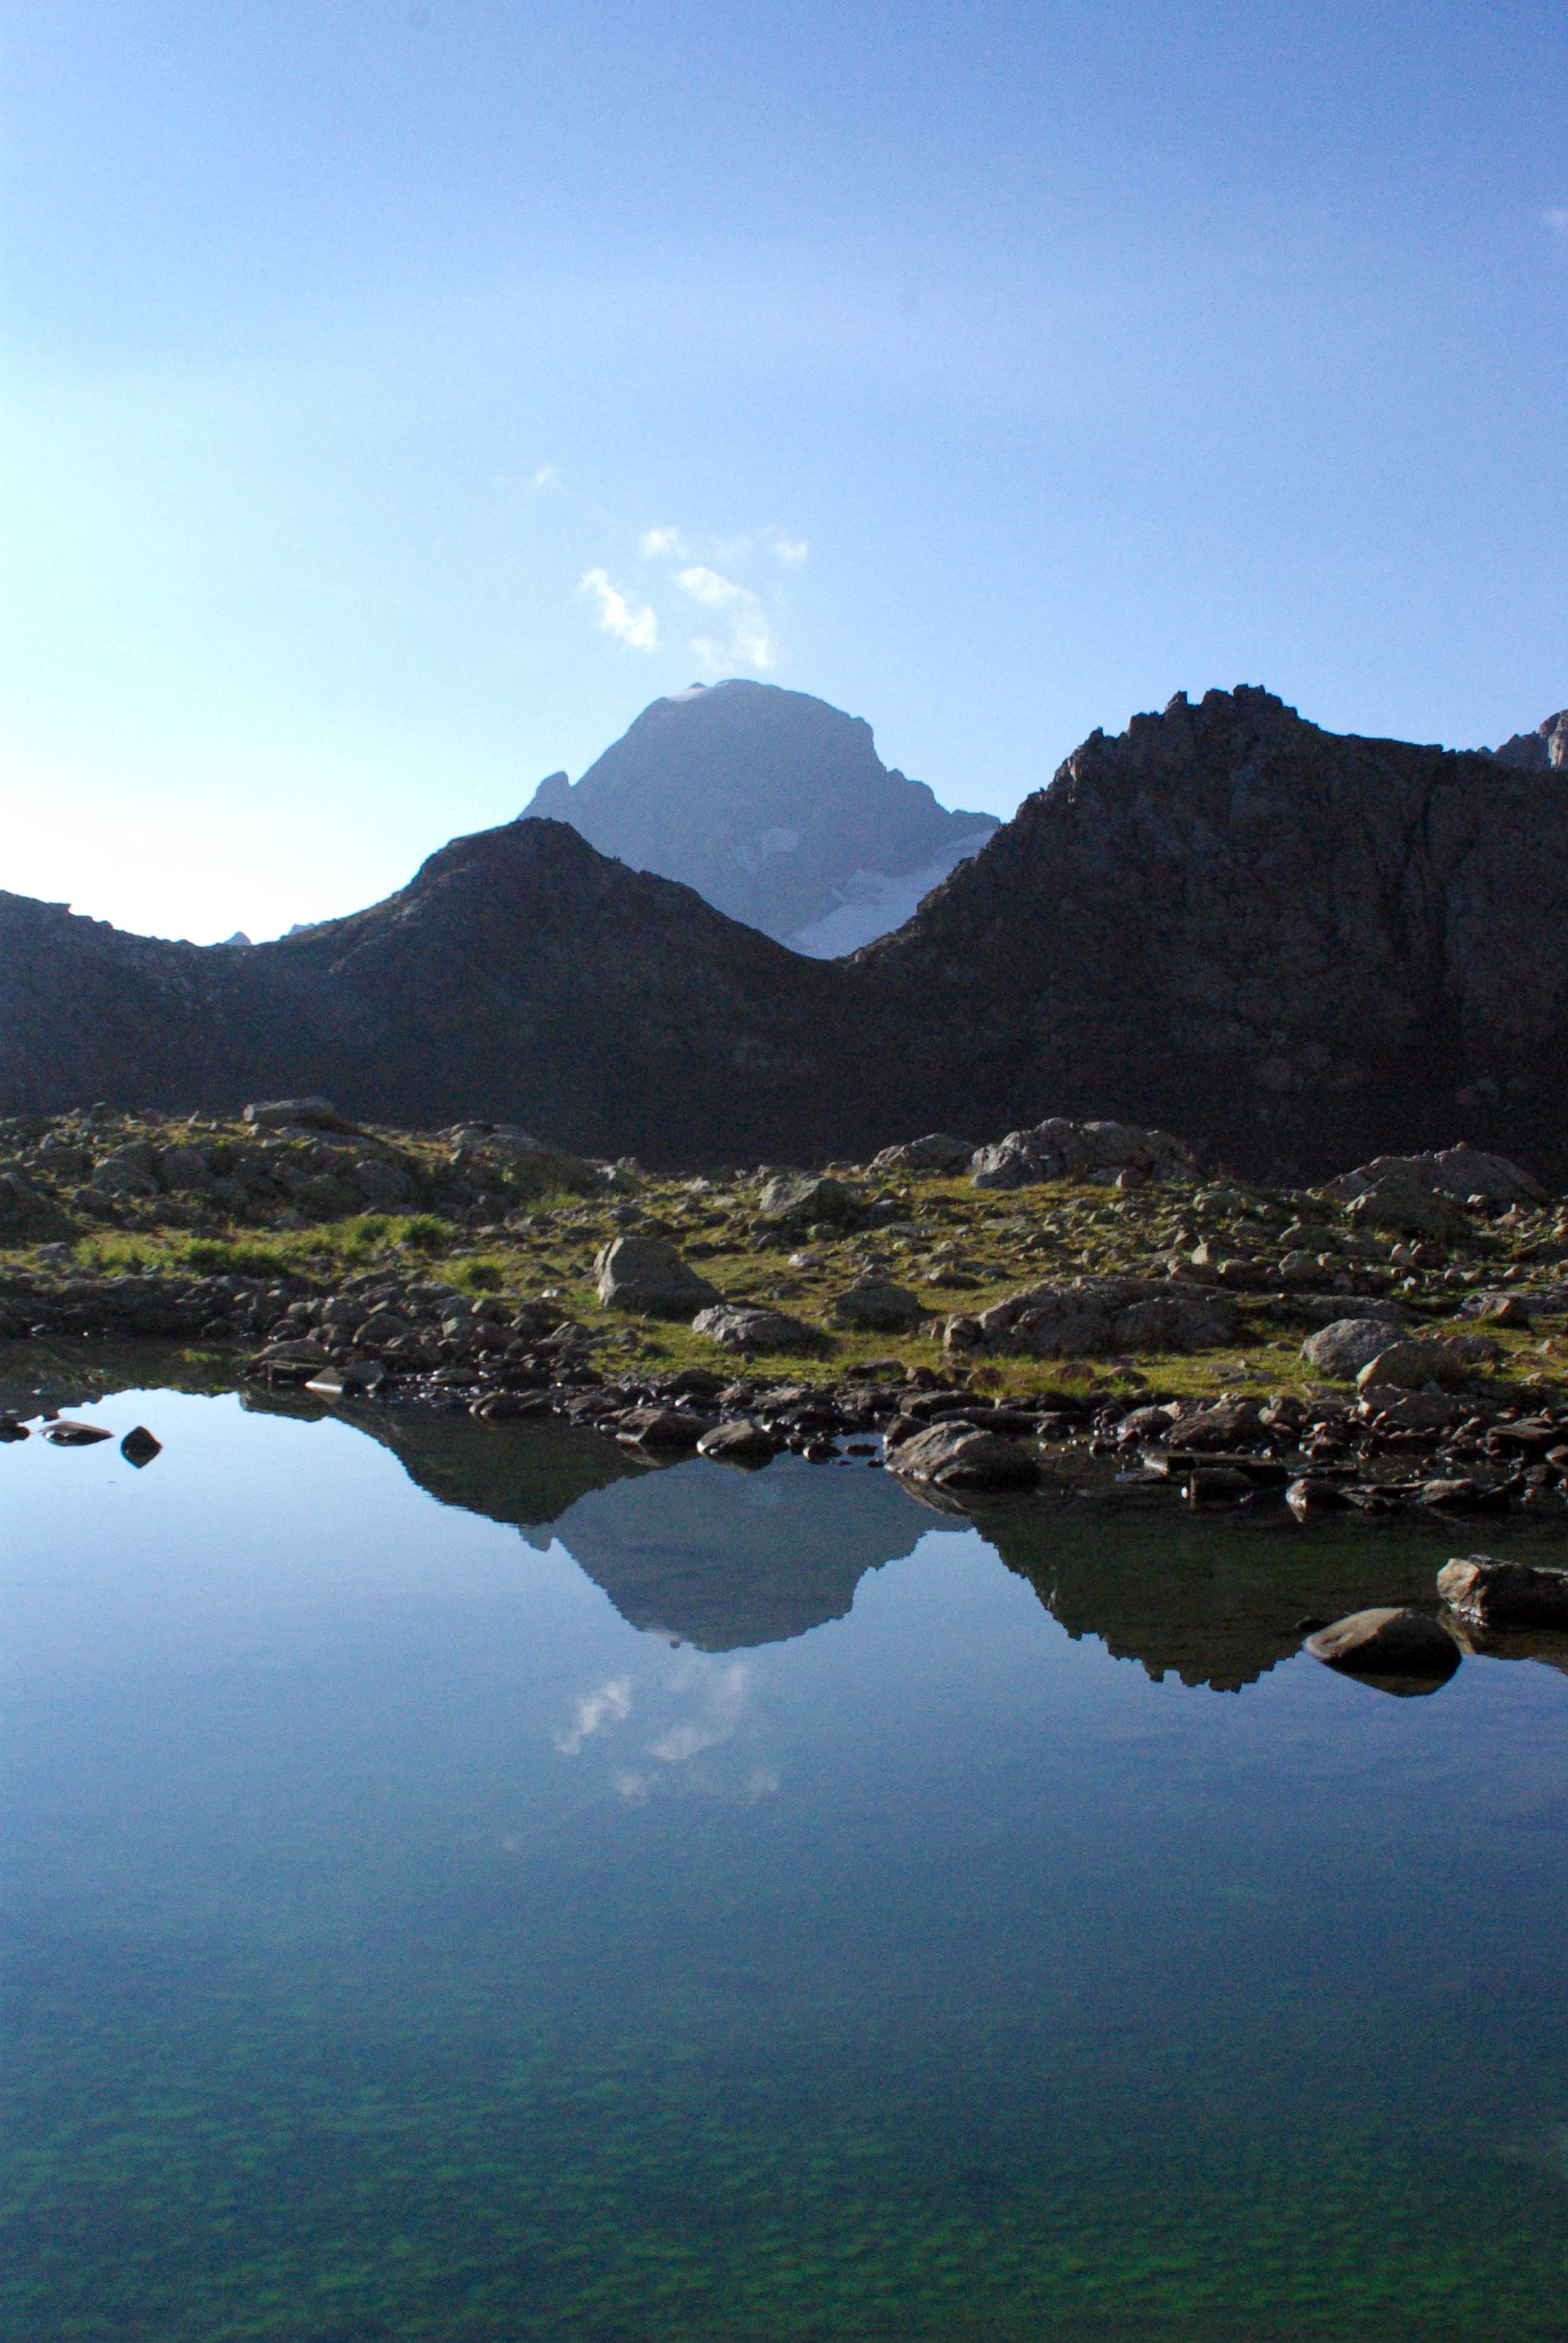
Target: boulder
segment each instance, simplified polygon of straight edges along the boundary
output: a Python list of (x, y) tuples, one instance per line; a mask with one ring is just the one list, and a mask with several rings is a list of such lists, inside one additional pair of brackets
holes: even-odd
[(1449, 1196), (1425, 1185), (1414, 1176), (1395, 1170), (1382, 1174), (1349, 1205), (1349, 1217), (1357, 1227), (1382, 1234), (1431, 1239), (1445, 1244), (1466, 1226), (1461, 1205)]
[(350, 1133), (355, 1127), (337, 1113), (332, 1102), (317, 1095), (248, 1103), (243, 1109), (243, 1121), (256, 1129), (300, 1128)]
[(1450, 1396), (1421, 1391), (1410, 1393), (1396, 1385), (1370, 1386), (1362, 1393), (1361, 1413), (1382, 1431), (1413, 1430), (1434, 1432), (1451, 1429), (1463, 1420), (1468, 1409), (1465, 1402)]
[(1050, 1357), (1113, 1356), (1143, 1352), (1191, 1352), (1231, 1340), (1235, 1322), (1230, 1306), (1207, 1291), (1171, 1279), (1081, 1278), (1064, 1284), (1042, 1282), (1005, 1299), (972, 1319), (950, 1320), (944, 1342), (950, 1353), (1013, 1353)]
[(849, 1229), (861, 1225), (867, 1212), (863, 1199), (844, 1182), (829, 1175), (781, 1175), (769, 1180), (758, 1205), (760, 1219), (776, 1226), (809, 1226), (820, 1222)]
[(1306, 1319), (1321, 1327), (1342, 1322), (1351, 1312), (1359, 1319), (1379, 1319), (1388, 1327), (1403, 1327), (1409, 1321), (1409, 1312), (1402, 1305), (1383, 1297), (1364, 1294), (1348, 1295), (1344, 1292), (1291, 1294), (1289, 1314), (1297, 1319)]
[(1391, 1322), (1382, 1316), (1357, 1315), (1342, 1317), (1319, 1330), (1303, 1342), (1300, 1356), (1319, 1373), (1333, 1380), (1350, 1381), (1391, 1346)]
[[(25, 1242), (56, 1239), (69, 1233), (69, 1222), (53, 1202), (36, 1192), (18, 1173), (0, 1172), (0, 1242)], [(106, 1193), (105, 1204), (110, 1203)]]
[(780, 1442), (751, 1418), (739, 1418), (723, 1423), (704, 1433), (697, 1443), (699, 1453), (706, 1456), (749, 1465), (764, 1463), (779, 1452)]
[(839, 1324), (852, 1329), (894, 1332), (908, 1332), (929, 1315), (917, 1295), (887, 1280), (866, 1278), (834, 1297), (829, 1305), (829, 1312)]
[(945, 1419), (887, 1447), (886, 1464), (897, 1474), (947, 1489), (972, 1493), (1025, 1490), (1037, 1486), (1041, 1472), (1037, 1460), (1019, 1444), (968, 1419)]
[(901, 1172), (931, 1173), (957, 1173), (968, 1168), (975, 1153), (973, 1143), (945, 1133), (930, 1133), (913, 1141), (882, 1150), (872, 1159), (871, 1171), (884, 1174)]
[(651, 1406), (629, 1410), (616, 1421), (616, 1437), (625, 1444), (666, 1451), (692, 1450), (710, 1426), (712, 1421), (677, 1409)]
[(1473, 1314), (1483, 1321), (1507, 1328), (1525, 1330), (1533, 1324), (1533, 1313), (1525, 1301), (1519, 1296), (1505, 1292), (1488, 1292), (1478, 1297)]
[(1437, 1574), (1437, 1589), (1452, 1611), (1468, 1624), (1490, 1629), (1568, 1629), (1568, 1572), (1482, 1555), (1452, 1558)]
[(1355, 1379), (1360, 1392), (1392, 1387), (1406, 1392), (1420, 1392), (1432, 1382), (1449, 1389), (1460, 1388), (1468, 1380), (1464, 1363), (1441, 1343), (1402, 1339), (1386, 1345), (1357, 1370)]
[(727, 1349), (745, 1353), (797, 1354), (819, 1352), (826, 1342), (820, 1330), (775, 1309), (742, 1303), (720, 1304), (700, 1310), (692, 1321), (692, 1331)]
[(1322, 1192), (1336, 1201), (1350, 1203), (1384, 1182), (1409, 1182), (1432, 1193), (1442, 1194), (1461, 1203), (1477, 1196), (1493, 1204), (1545, 1202), (1546, 1192), (1532, 1174), (1506, 1159), (1462, 1142), (1449, 1148), (1412, 1156), (1382, 1156), (1335, 1179)]
[(1107, 1179), (1126, 1169), (1154, 1177), (1193, 1176), (1196, 1166), (1182, 1141), (1161, 1131), (1102, 1120), (1081, 1122), (1056, 1116), (1029, 1129), (1010, 1132), (1000, 1141), (975, 1151), (970, 1176), (976, 1188), (1005, 1190), (1071, 1177)]
[(718, 1290), (690, 1267), (673, 1246), (658, 1239), (628, 1234), (610, 1241), (598, 1253), (594, 1263), (598, 1298), (604, 1306), (673, 1319), (689, 1318), (695, 1311), (721, 1299)]
[(1408, 1677), (1432, 1683), (1445, 1681), (1456, 1671), (1461, 1654), (1456, 1643), (1432, 1617), (1409, 1608), (1374, 1607), (1351, 1614), (1308, 1636), (1304, 1649), (1316, 1659), (1342, 1673), (1383, 1677)]

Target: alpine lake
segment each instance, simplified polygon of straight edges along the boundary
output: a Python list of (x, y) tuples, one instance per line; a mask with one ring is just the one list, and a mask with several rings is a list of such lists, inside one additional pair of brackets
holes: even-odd
[[(1466, 1524), (1186, 1513), (1116, 1482), (948, 1513), (918, 1499), (870, 1460), (650, 1465), (589, 1431), (149, 1384), (145, 1352), (120, 1389), (5, 1385), (35, 1436), (0, 1449), (5, 2032), (0, 2333), (8, 2343), (1457, 2343), (1568, 2337), (1568, 1649), (1543, 1642), (1465, 1660), (1441, 1690), (1402, 1699), (1302, 1654), (1299, 1620), (1432, 1596), (1442, 1562), (1471, 1548), (1562, 1561), (1568, 1513)], [(71, 1450), (36, 1436), (48, 1399), (116, 1439)], [(116, 1443), (141, 1423), (163, 1449), (139, 1470)]]

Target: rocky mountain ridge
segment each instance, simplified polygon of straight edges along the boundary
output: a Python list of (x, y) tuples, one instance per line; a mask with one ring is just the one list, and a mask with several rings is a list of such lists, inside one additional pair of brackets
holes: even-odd
[(1241, 1170), (1312, 1177), (1362, 1157), (1446, 1144), (1457, 1131), (1553, 1174), (1568, 1164), (1568, 799), (1554, 765), (1322, 732), (1264, 690), (1242, 687), (1134, 719), (1121, 736), (1092, 735), (974, 859), (954, 871), (900, 930), (840, 961), (811, 960), (725, 916), (689, 888), (608, 860), (562, 822), (530, 818), (450, 842), (387, 901), (268, 945), (196, 947), (137, 938), (28, 899), (0, 895), (0, 1111), (57, 1109), (96, 1097), (123, 1104), (224, 1108), (259, 1093), (327, 1092), (354, 1115), (427, 1125), (466, 1115), (523, 1124), (560, 1147), (668, 1163), (866, 1154), (916, 1130), (987, 1133), (1035, 1126), (1048, 1113), (1173, 1127)]

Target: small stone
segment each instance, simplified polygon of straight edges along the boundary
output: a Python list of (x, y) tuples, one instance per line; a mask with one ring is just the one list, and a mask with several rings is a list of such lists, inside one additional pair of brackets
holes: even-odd
[(142, 1469), (162, 1453), (162, 1445), (146, 1426), (136, 1425), (126, 1434), (120, 1443), (120, 1453), (136, 1469)]
[(61, 1420), (48, 1426), (44, 1436), (50, 1443), (66, 1446), (84, 1446), (109, 1440), (113, 1435), (104, 1428), (67, 1420)]

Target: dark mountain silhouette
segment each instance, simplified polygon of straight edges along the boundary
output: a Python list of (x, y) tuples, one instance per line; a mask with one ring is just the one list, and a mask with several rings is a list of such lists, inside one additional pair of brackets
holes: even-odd
[(806, 694), (739, 679), (655, 701), (573, 787), (560, 772), (541, 782), (527, 813), (569, 821), (593, 846), (637, 869), (684, 881), (725, 913), (815, 957), (844, 953), (901, 924), (924, 895), (1000, 826), (993, 815), (944, 810), (927, 786), (881, 765), (869, 725)]
[(1246, 1171), (1316, 1177), (1382, 1150), (1472, 1141), (1568, 1172), (1568, 798), (1560, 768), (1320, 731), (1263, 690), (1241, 689), (1138, 718), (1115, 739), (1096, 732), (901, 929), (840, 962), (807, 960), (722, 914), (688, 888), (606, 859), (563, 823), (528, 819), (450, 843), (385, 903), (249, 950), (153, 942), (16, 896), (0, 896), (0, 1110), (58, 1108), (84, 1101), (231, 1108), (251, 1095), (322, 1090), (358, 1116), (433, 1124), (472, 1114), (523, 1122), (556, 1144), (668, 1163), (854, 1153), (933, 1127), (990, 1137), (1048, 1113), (1101, 1112), (1168, 1126)]

